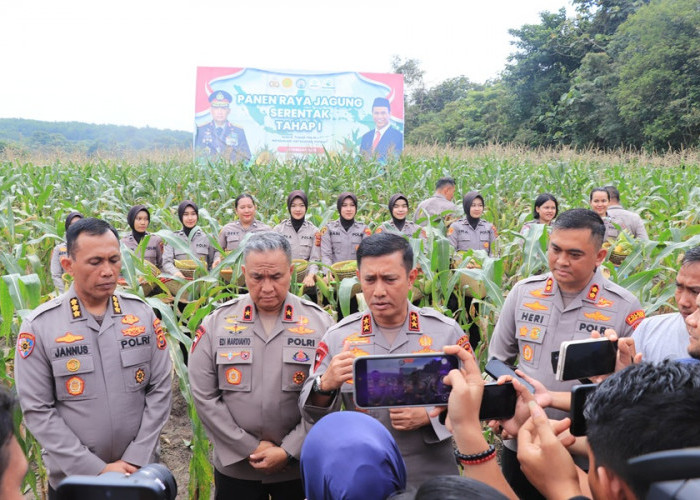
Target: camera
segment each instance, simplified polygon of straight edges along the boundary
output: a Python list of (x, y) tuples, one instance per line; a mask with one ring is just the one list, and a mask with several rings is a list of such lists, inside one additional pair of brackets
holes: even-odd
[(105, 473), (98, 476), (72, 476), (65, 479), (60, 483), (57, 489), (57, 500), (77, 500), (81, 499), (102, 500), (175, 500), (177, 493), (177, 485), (174, 477), (168, 468), (161, 464), (153, 463), (144, 466), (134, 473), (129, 475), (112, 472)]

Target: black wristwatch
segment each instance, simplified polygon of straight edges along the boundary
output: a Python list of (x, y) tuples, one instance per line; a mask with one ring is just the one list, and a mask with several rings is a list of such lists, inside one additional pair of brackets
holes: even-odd
[(315, 378), (312, 388), (313, 392), (314, 392), (321, 395), (328, 396), (333, 396), (336, 394), (337, 390), (322, 390), (320, 386), (321, 380), (321, 376)]

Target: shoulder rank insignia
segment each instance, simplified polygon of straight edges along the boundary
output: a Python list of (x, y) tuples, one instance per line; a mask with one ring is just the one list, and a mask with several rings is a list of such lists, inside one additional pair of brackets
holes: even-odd
[(303, 316), (299, 316), (299, 318), (297, 322), (297, 326), (288, 329), (290, 332), (300, 334), (308, 334), (313, 333), (316, 331), (305, 326), (310, 322), (308, 318)]
[(371, 230), (367, 227), (365, 227), (364, 232), (365, 235), (367, 236), (371, 236), (372, 234)]
[(153, 326), (156, 336), (156, 344), (158, 349), (161, 350), (165, 349), (167, 346), (167, 342), (166, 338), (160, 319), (156, 318), (153, 322)]
[(284, 314), (284, 321), (293, 321), (293, 309), (294, 311), (293, 305), (289, 304), (288, 303), (285, 307)]
[(30, 356), (33, 351), (35, 344), (35, 336), (30, 333), (23, 332), (19, 334), (17, 341), (17, 349), (22, 359), (25, 359)]
[(253, 320), (253, 309), (252, 305), (246, 305), (244, 309), (243, 317), (243, 321), (252, 322)]
[(206, 332), (205, 328), (201, 325), (196, 329), (195, 336), (191, 348), (191, 353), (193, 353), (197, 345), (201, 338)]
[(113, 294), (112, 299), (113, 314), (121, 314), (121, 309), (119, 301), (117, 296)]
[(638, 326), (641, 321), (645, 318), (645, 314), (644, 310), (640, 309), (633, 312), (626, 317), (625, 321), (629, 325), (634, 329)]
[(554, 280), (550, 277), (551, 278), (548, 278), (545, 284), (544, 293), (548, 294), (552, 294)]
[(140, 321), (140, 320), (137, 316), (130, 314), (128, 314), (123, 317), (121, 321), (123, 324), (132, 325)]
[(56, 338), (54, 342), (61, 343), (71, 343), (79, 341), (84, 339), (85, 338), (81, 335), (75, 335), (69, 332), (67, 332), (64, 336)]
[(410, 332), (418, 332), (420, 331), (420, 327), (419, 316), (417, 312), (412, 310), (409, 314), (409, 323), (408, 328)]
[(372, 334), (372, 326), (371, 317), (369, 314), (365, 314), (361, 319), (361, 323), (362, 335), (368, 335)]
[(610, 317), (603, 314), (599, 311), (596, 311), (592, 313), (584, 313), (584, 316), (590, 319), (598, 321), (606, 321), (610, 320)]
[(523, 303), (523, 306), (536, 311), (545, 311), (549, 309), (548, 307), (540, 303), (539, 301), (534, 301), (536, 302), (528, 303)]
[(71, 308), (72, 316), (75, 319), (82, 318), (82, 312), (80, 306), (79, 300), (75, 297), (74, 297), (70, 299), (69, 303)]
[(468, 335), (462, 335), (457, 341), (457, 345), (469, 352), (472, 352), (472, 350), (469, 337)]
[(593, 284), (590, 288), (587, 294), (586, 298), (591, 301), (595, 301), (599, 292), (599, 287), (597, 284)]

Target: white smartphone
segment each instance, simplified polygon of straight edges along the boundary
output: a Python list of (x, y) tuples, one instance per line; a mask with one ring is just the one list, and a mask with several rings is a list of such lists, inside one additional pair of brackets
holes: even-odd
[(613, 372), (615, 368), (617, 348), (617, 341), (613, 342), (606, 338), (597, 338), (563, 342), (560, 347), (558, 363), (556, 373), (556, 379), (560, 381), (583, 379), (593, 376), (609, 374)]

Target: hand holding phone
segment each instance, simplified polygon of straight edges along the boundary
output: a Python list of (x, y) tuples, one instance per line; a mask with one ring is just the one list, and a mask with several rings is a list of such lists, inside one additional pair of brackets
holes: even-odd
[(616, 365), (617, 341), (612, 341), (607, 338), (588, 338), (590, 339), (563, 342), (560, 347), (556, 373), (557, 380), (563, 381), (588, 378), (593, 376), (613, 373)]
[(493, 357), (485, 366), (485, 372), (496, 380), (504, 375), (508, 375), (517, 380), (526, 387), (531, 394), (534, 394), (535, 389), (531, 384), (515, 373), (514, 368), (507, 364)]

